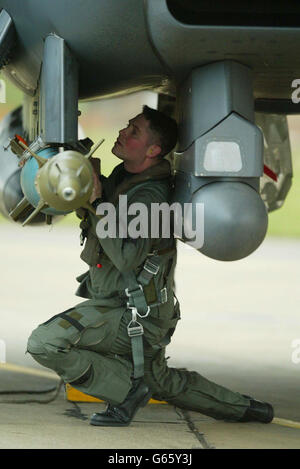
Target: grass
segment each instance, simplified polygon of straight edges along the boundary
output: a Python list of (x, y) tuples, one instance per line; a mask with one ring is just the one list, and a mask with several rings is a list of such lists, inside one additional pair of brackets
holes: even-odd
[(296, 170), (294, 173), (292, 186), (282, 207), (275, 211), (269, 213), (269, 223), (267, 236), (274, 236), (278, 237), (280, 236), (300, 238), (300, 170)]
[(285, 237), (300, 238), (300, 148), (298, 147), (292, 146), (292, 156), (293, 172), (292, 185), (284, 203), (282, 207), (274, 211), (269, 213), (269, 223), (267, 236), (276, 237)]

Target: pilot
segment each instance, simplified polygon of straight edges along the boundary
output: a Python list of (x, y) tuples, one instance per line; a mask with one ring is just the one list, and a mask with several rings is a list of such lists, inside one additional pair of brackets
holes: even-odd
[[(214, 418), (238, 422), (255, 421), (269, 424), (273, 418), (273, 410), (271, 405), (233, 391), (212, 382), (196, 372), (168, 367), (165, 351), (180, 317), (179, 303), (174, 293), (174, 274), (176, 263), (176, 244), (172, 234), (164, 238), (159, 226), (159, 236), (151, 237), (151, 215), (140, 219), (138, 224), (134, 215), (142, 203), (150, 215), (152, 205), (170, 202), (172, 189), (172, 176), (169, 162), (165, 157), (175, 146), (177, 139), (177, 126), (175, 121), (157, 110), (144, 106), (142, 112), (130, 120), (126, 128), (122, 129), (112, 149), (112, 153), (122, 160), (108, 178), (99, 175), (99, 167), (94, 160), (94, 190), (90, 201), (96, 209), (96, 215), (85, 209), (78, 210), (77, 215), (81, 218), (82, 240), (86, 242), (80, 258), (89, 265), (89, 270), (77, 278), (80, 284), (75, 294), (86, 299), (68, 310), (54, 316), (33, 331), (28, 341), (28, 351), (37, 362), (55, 371), (66, 383), (83, 392), (107, 402), (106, 410), (92, 415), (90, 423), (97, 426), (128, 426), (139, 408), (146, 405), (151, 396), (182, 408), (196, 411)], [(114, 214), (117, 219), (113, 229), (107, 237), (103, 233), (111, 220), (108, 216), (104, 224), (105, 213)], [(131, 222), (140, 236), (133, 236), (129, 229)], [(125, 200), (132, 210), (125, 210)]]

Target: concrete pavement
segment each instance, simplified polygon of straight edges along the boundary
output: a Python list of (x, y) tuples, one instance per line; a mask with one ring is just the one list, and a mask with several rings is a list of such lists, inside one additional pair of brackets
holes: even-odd
[[(127, 429), (105, 429), (94, 428), (88, 424), (88, 417), (103, 404), (81, 403), (77, 404), (66, 401), (63, 390), (50, 404), (1, 404), (0, 448), (74, 448), (78, 447), (99, 448), (300, 448), (300, 402), (299, 398), (300, 340), (299, 316), (300, 242), (295, 240), (277, 240), (267, 239), (259, 249), (246, 259), (232, 263), (215, 262), (180, 244), (176, 280), (176, 292), (181, 304), (182, 317), (168, 350), (169, 366), (183, 366), (199, 372), (208, 378), (230, 388), (270, 402), (274, 405), (276, 418), (273, 424), (234, 424), (212, 420), (196, 412), (184, 413), (168, 405), (150, 404), (136, 415), (134, 423)], [(1, 367), (1, 389), (42, 389), (57, 382), (56, 376), (33, 361), (25, 352), (27, 339), (32, 329), (51, 316), (81, 301), (73, 295), (76, 288), (75, 276), (88, 269), (79, 258), (79, 228), (60, 225), (22, 228), (18, 225), (2, 224), (0, 230), (1, 281), (0, 286), (0, 341), (5, 347), (5, 363)], [(33, 396), (7, 396), (0, 396), (0, 400), (28, 398)], [(153, 437), (149, 442), (149, 431)], [(38, 397), (48, 398), (51, 394)]]

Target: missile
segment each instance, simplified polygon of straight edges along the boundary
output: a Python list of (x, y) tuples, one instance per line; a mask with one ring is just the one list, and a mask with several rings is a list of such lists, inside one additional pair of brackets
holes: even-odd
[(89, 153), (85, 155), (75, 150), (64, 150), (58, 153), (56, 148), (46, 148), (36, 153), (31, 150), (26, 144), (21, 141), (17, 142), (23, 149), (29, 152), (31, 156), (22, 169), (21, 176), (21, 184), (24, 195), (23, 199), (19, 203), (10, 213), (11, 218), (15, 220), (19, 218), (24, 209), (30, 204), (34, 206), (35, 210), (23, 221), (22, 225), (25, 226), (40, 212), (48, 214), (67, 214), (81, 207), (85, 207), (94, 213), (94, 209), (88, 202), (93, 190), (93, 169), (89, 160), (92, 155), (99, 147), (105, 139), (101, 139), (93, 148)]

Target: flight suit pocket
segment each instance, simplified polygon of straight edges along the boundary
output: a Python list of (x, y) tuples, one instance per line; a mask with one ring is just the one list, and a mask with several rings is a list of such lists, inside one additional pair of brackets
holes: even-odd
[(124, 307), (111, 308), (97, 305), (95, 300), (88, 300), (72, 308), (51, 318), (47, 321), (39, 326), (39, 329), (46, 338), (48, 343), (59, 344), (60, 349), (64, 348), (66, 351), (70, 346), (101, 352), (108, 352), (110, 351), (118, 332), (120, 322), (125, 309)]

